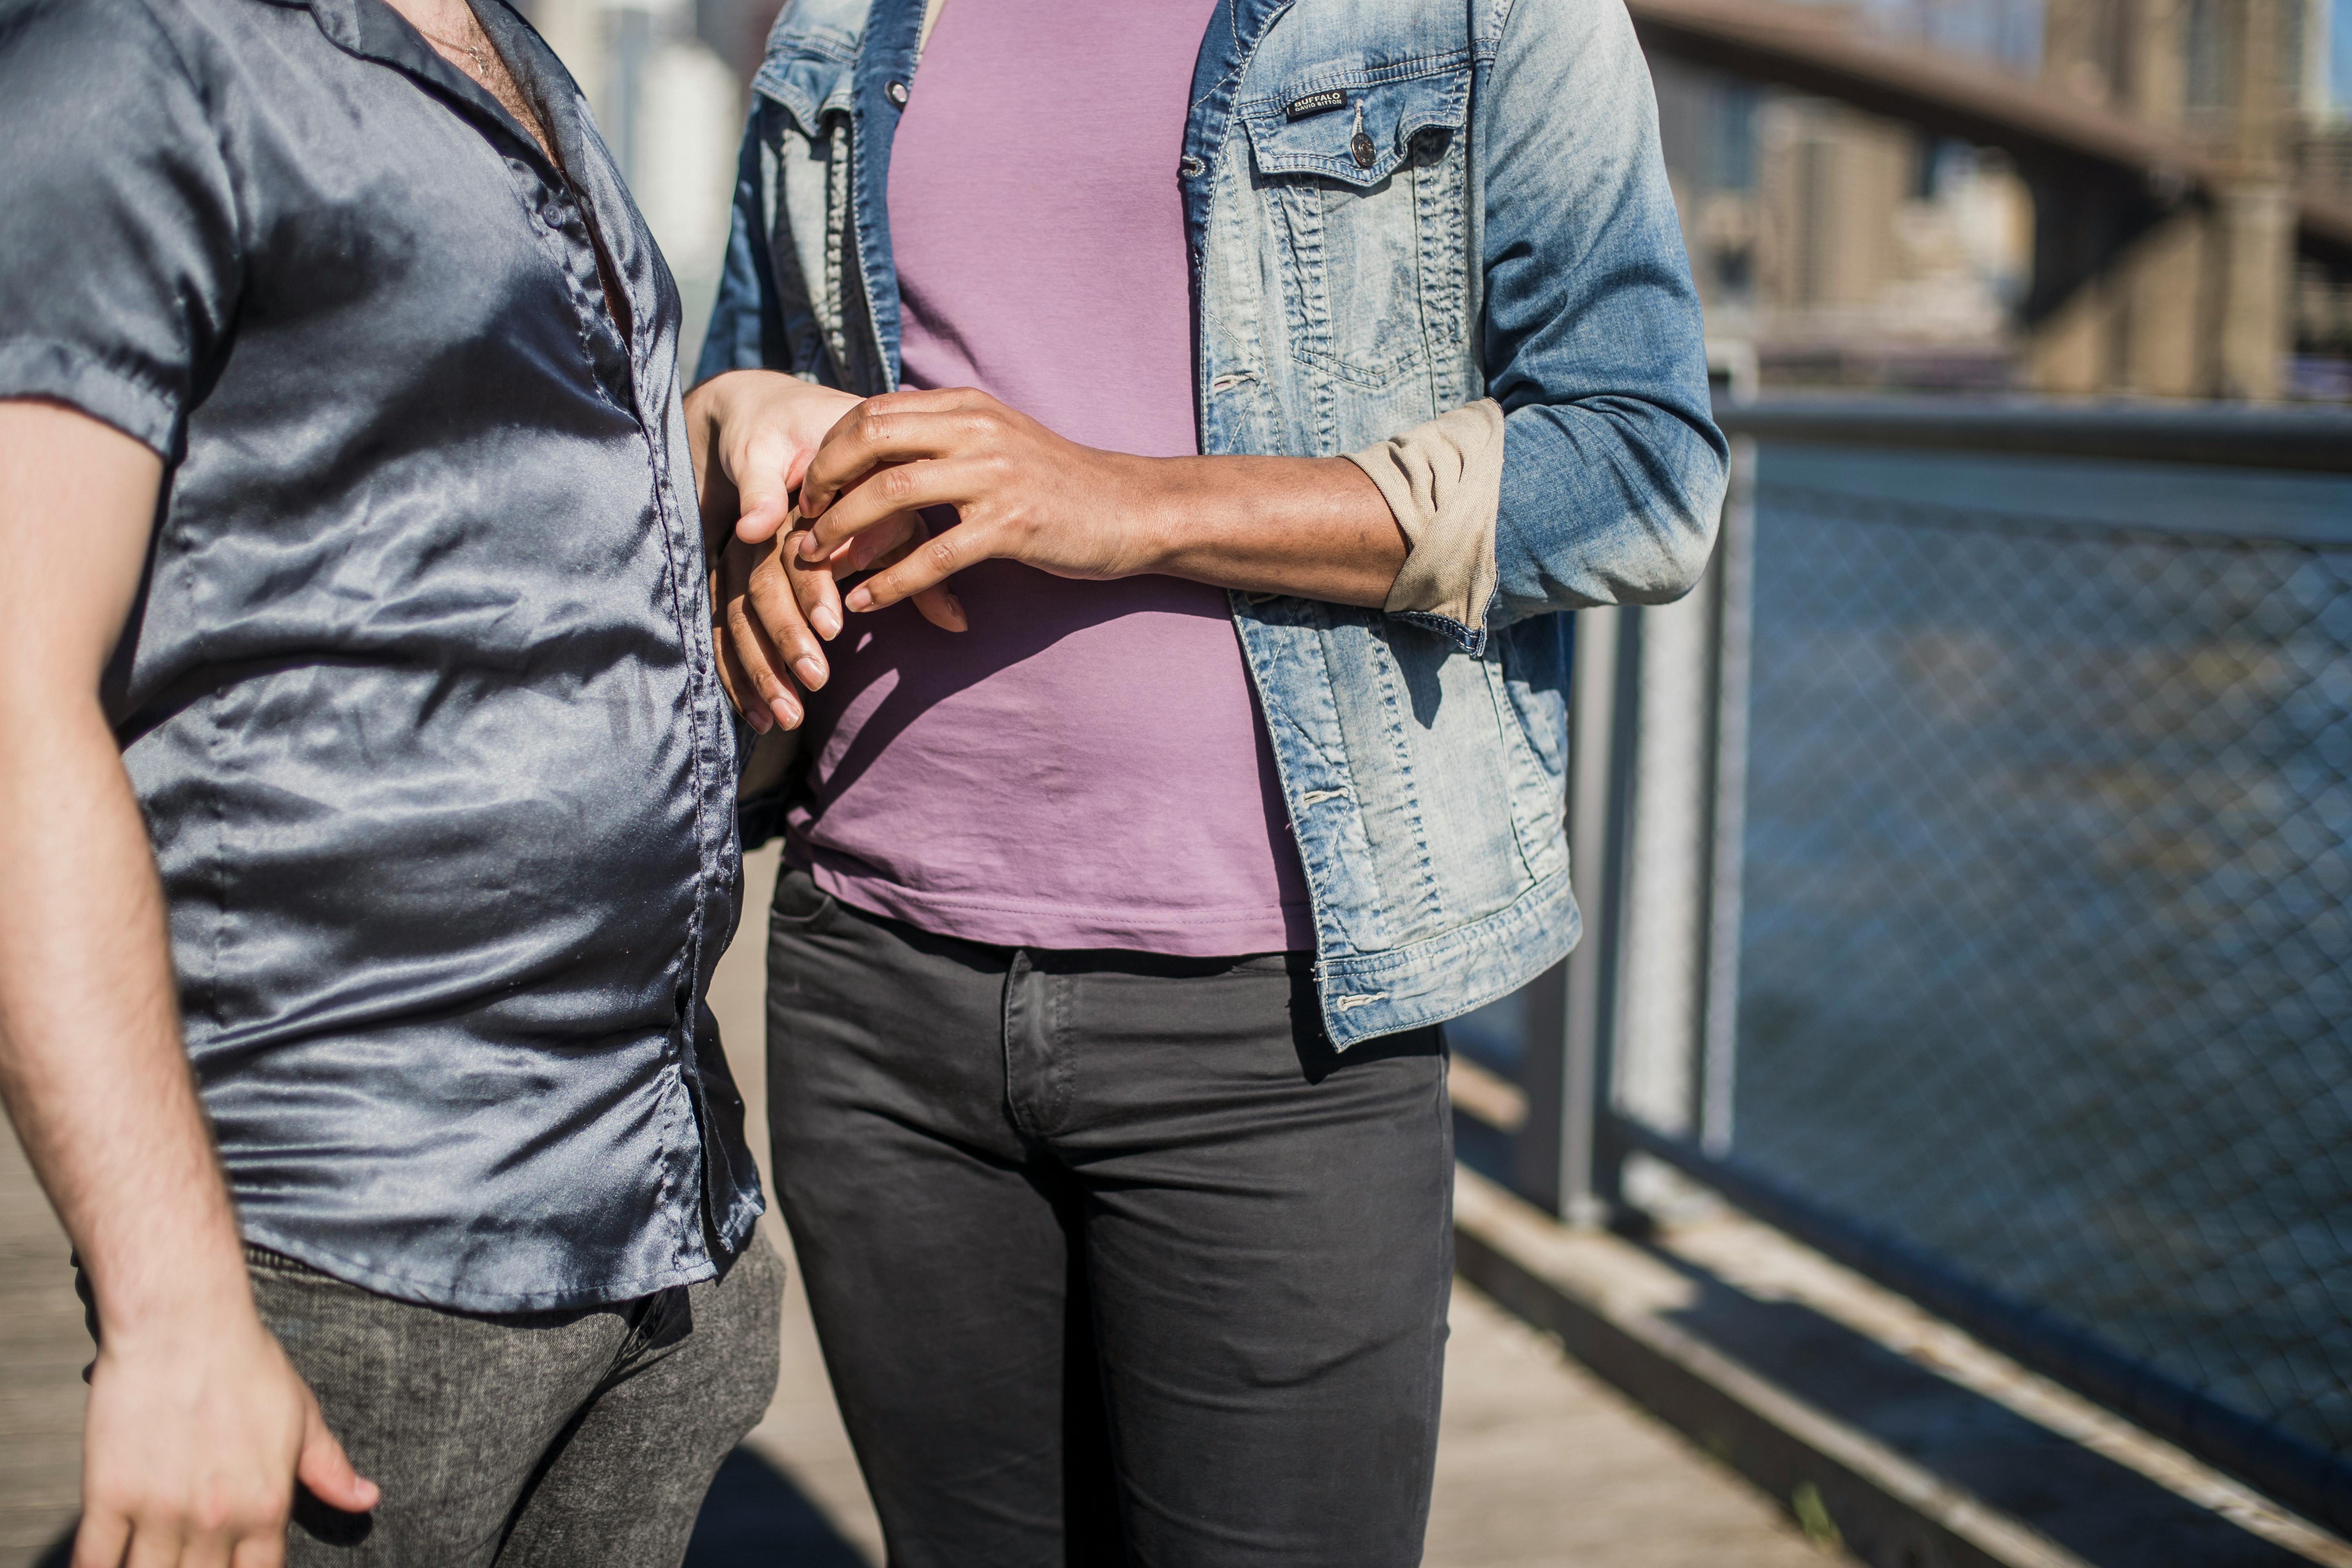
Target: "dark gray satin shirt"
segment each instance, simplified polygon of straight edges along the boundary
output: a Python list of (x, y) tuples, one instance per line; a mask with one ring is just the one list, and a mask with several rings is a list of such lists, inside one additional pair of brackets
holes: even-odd
[[(0, 0), (0, 393), (71, 403), (157, 449), (168, 465), (148, 576), (105, 689), (164, 881), (188, 1043), (248, 1237), (352, 1282), (410, 1300), (484, 1311), (609, 1302), (706, 1277), (747, 1237), (761, 1199), (704, 991), (739, 908), (732, 734), (711, 665), (700, 549), (675, 368), (678, 302), (673, 283), (562, 66), (499, 0), (478, 0), (482, 21), (544, 121), (569, 181), (520, 127), (379, 0)], [(604, 303), (593, 236), (601, 237), (630, 319), (617, 331)]]

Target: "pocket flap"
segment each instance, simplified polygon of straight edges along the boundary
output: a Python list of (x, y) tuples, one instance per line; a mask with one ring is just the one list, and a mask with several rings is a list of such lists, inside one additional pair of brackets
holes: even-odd
[(752, 82), (753, 89), (786, 109), (803, 135), (814, 137), (820, 133), (822, 117), (830, 112), (849, 113), (853, 105), (856, 39), (824, 31), (811, 31), (772, 40)]
[[(1470, 73), (1465, 66), (1431, 70), (1423, 60), (1410, 66), (1367, 69), (1362, 67), (1326, 66), (1294, 76), (1278, 92), (1236, 106), (1249, 136), (1255, 163), (1260, 174), (1312, 174), (1360, 187), (1372, 187), (1387, 178), (1410, 155), (1416, 134), (1427, 131), (1457, 132), (1465, 122)], [(1360, 109), (1362, 143), (1358, 143)]]

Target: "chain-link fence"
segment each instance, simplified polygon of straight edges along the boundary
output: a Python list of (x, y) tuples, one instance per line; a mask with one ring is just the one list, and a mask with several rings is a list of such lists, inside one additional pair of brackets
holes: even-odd
[(1769, 487), (1760, 489), (1737, 1118), (1739, 1157), (1937, 1253), (1978, 1279), (2082, 1325), (2192, 1387), (2338, 1455), (2352, 1456), (2352, 541), (2331, 547), (2048, 526), (1990, 513)]
[[(1741, 721), (1678, 760), (1644, 741), (1622, 835), (1629, 894), (1607, 927), (1621, 1023), (1600, 1063), (1627, 1139), (1832, 1239), (1834, 1251), (1958, 1313), (1976, 1328), (2341, 1528), (2352, 1469), (2352, 479), (1766, 445), (1755, 476), (1737, 612), (1697, 660)], [(1675, 835), (1695, 845), (1727, 812), (1737, 829), (1729, 883), (1644, 872)], [(1687, 701), (1651, 667), (1614, 688), (1643, 701), (1638, 735)], [(1679, 988), (1699, 999), (1679, 1032), (1642, 993)], [(1699, 774), (1726, 784), (1713, 812), (1683, 807)], [(1709, 965), (1706, 933), (1736, 942), (1737, 966)], [(1703, 993), (1725, 977), (1711, 1053)], [(1741, 742), (1737, 768), (1723, 767), (1724, 734)]]

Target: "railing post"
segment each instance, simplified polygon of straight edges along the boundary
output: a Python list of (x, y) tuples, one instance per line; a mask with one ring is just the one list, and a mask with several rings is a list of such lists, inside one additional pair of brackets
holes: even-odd
[(1513, 1141), (1512, 1185), (1522, 1197), (1556, 1215), (1561, 1212), (1562, 1135), (1565, 1107), (1563, 1067), (1568, 960), (1540, 974), (1523, 993), (1523, 1044), (1518, 1079), (1528, 1108), (1527, 1118)]
[(1639, 609), (1606, 607), (1578, 612), (1570, 699), (1570, 748), (1568, 814), (1573, 887), (1585, 921), (1583, 939), (1565, 967), (1560, 1058), (1558, 1212), (1570, 1225), (1592, 1226), (1607, 1223), (1620, 1201), (1622, 1146), (1612, 1129), (1615, 1048), (1639, 693), (1642, 621)]
[(1692, 1076), (1689, 1125), (1705, 1153), (1720, 1159), (1731, 1147), (1735, 1101), (1752, 628), (1756, 445), (1752, 437), (1731, 439), (1729, 481), (1707, 587), (1710, 597), (1709, 717), (1706, 810), (1697, 1063)]

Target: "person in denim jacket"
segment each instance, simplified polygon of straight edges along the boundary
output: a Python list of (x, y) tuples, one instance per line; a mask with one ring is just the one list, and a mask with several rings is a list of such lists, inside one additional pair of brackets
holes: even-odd
[(1562, 811), (1570, 616), (1578, 606), (1675, 599), (1706, 563), (1727, 468), (1644, 65), (1618, 0), (1206, 0), (1148, 8), (1056, 0), (794, 0), (771, 34), (743, 146), (728, 267), (687, 411), (720, 563), (722, 668), (762, 747), (746, 780), (745, 832), (787, 843), (770, 928), (770, 1099), (778, 1194), (894, 1563), (1389, 1564), (1418, 1561), (1433, 1470), (1450, 1261), (1450, 1137), (1441, 1024), (1523, 985), (1577, 940)]

